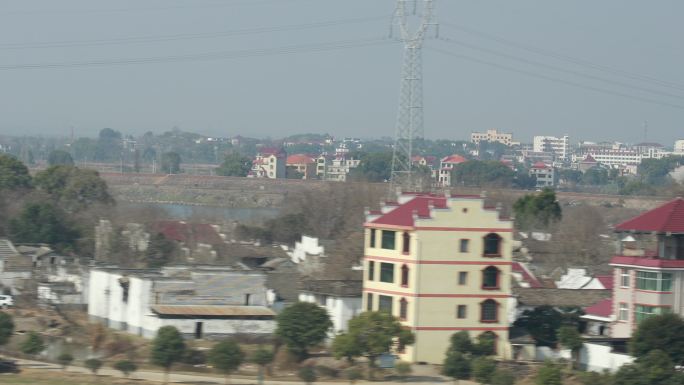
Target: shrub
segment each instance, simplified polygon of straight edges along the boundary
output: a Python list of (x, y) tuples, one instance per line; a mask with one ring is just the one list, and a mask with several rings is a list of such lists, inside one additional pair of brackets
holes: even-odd
[(311, 384), (317, 380), (317, 377), (315, 369), (311, 366), (304, 366), (299, 369), (298, 374), (299, 378), (307, 384)]
[(344, 371), (344, 377), (351, 383), (349, 384), (353, 384), (357, 381), (363, 378), (363, 374), (361, 370), (359, 368), (355, 367), (350, 367)]
[(37, 354), (41, 352), (45, 349), (45, 344), (43, 339), (38, 333), (34, 332), (30, 332), (20, 346), (22, 353), (26, 354), (33, 355)]
[(395, 370), (398, 376), (402, 377), (402, 378), (407, 376), (412, 372), (412, 368), (410, 364), (406, 362), (397, 362), (395, 366)]
[(57, 360), (62, 367), (63, 371), (74, 359), (74, 358), (71, 354), (67, 353), (61, 353), (57, 358)]
[(322, 365), (319, 365), (314, 368), (320, 377), (334, 378), (338, 378), (339, 376), (339, 370), (334, 368)]
[(129, 377), (130, 373), (134, 372), (137, 370), (137, 366), (134, 362), (127, 360), (120, 360), (122, 361), (118, 361), (113, 365), (114, 369), (119, 370), (127, 378)]
[(96, 375), (98, 370), (102, 367), (102, 363), (103, 362), (98, 359), (93, 358), (86, 360), (84, 363), (85, 367), (91, 371), (94, 375)]

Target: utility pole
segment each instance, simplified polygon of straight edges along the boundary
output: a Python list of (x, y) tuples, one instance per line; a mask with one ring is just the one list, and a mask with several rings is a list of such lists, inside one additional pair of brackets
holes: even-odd
[[(412, 163), (414, 139), (424, 137), (423, 119), (423, 104), (422, 49), (426, 33), (430, 26), (435, 26), (438, 34), (438, 25), (433, 23), (434, 9), (434, 0), (421, 0), (423, 4), (421, 12), (418, 12), (418, 0), (397, 0), (392, 26), (396, 25), (400, 32), (400, 38), (404, 45), (404, 52), (400, 91), (399, 105), (393, 154), (389, 194), (390, 198), (399, 189), (410, 190), (416, 188), (413, 176)], [(418, 27), (411, 28), (411, 22), (415, 22), (418, 18)], [(409, 11), (409, 2), (411, 2), (412, 12)], [(389, 31), (392, 35), (393, 28)]]

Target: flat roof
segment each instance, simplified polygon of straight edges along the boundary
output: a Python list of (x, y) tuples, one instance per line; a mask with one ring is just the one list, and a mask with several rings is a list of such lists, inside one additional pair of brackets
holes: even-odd
[(233, 317), (237, 318), (246, 317), (275, 317), (276, 313), (270, 309), (262, 306), (237, 306), (215, 305), (154, 305), (150, 307), (154, 313), (165, 316), (200, 317)]

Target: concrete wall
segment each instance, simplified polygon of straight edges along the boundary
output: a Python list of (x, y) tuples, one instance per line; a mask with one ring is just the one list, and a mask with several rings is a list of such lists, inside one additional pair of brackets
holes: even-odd
[(626, 354), (612, 353), (610, 346), (590, 343), (585, 343), (580, 353), (580, 365), (587, 370), (599, 372), (606, 370), (613, 372), (617, 371), (622, 365), (633, 363), (635, 358)]
[(322, 296), (311, 293), (300, 293), (298, 299), (302, 302), (306, 302), (315, 303), (327, 310), (333, 324), (333, 329), (331, 332), (331, 337), (340, 332), (347, 330), (349, 320), (362, 312), (362, 297), (357, 297), (353, 298), (347, 297)]
[(147, 315), (143, 323), (146, 326), (138, 333), (146, 338), (154, 338), (158, 329), (164, 326), (175, 326), (186, 338), (191, 339), (195, 338), (195, 333), (198, 321), (202, 323), (202, 327), (203, 333), (202, 337), (207, 339), (224, 337), (230, 335), (269, 335), (275, 333), (276, 324), (275, 320), (231, 320), (209, 319), (162, 319), (151, 315)]

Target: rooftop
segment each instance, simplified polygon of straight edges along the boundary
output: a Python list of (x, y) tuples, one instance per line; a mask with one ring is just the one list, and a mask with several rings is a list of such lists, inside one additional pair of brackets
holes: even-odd
[(468, 160), (464, 157), (460, 155), (454, 154), (441, 159), (441, 162), (446, 163), (462, 163), (467, 161)]
[(257, 317), (275, 317), (275, 313), (271, 310), (265, 307), (259, 306), (235, 306), (207, 305), (203, 306), (187, 305), (154, 305), (150, 307), (155, 314), (166, 316), (191, 317), (229, 317), (234, 318)]
[(586, 307), (591, 306), (602, 300), (610, 298), (612, 294), (611, 290), (605, 290), (587, 289), (583, 290), (561, 289), (533, 288), (514, 288), (513, 291), (514, 296), (518, 297), (518, 301), (523, 305), (536, 307), (537, 306), (581, 307)]
[(304, 280), (300, 286), (300, 290), (304, 292), (308, 292), (316, 294), (326, 295), (340, 297), (361, 297), (362, 293), (362, 280)]
[(584, 309), (586, 314), (585, 315), (602, 317), (606, 318), (612, 316), (612, 298), (607, 298), (609, 299), (604, 299), (598, 302), (593, 305), (589, 306)]
[(615, 226), (615, 231), (620, 232), (628, 232), (671, 233), (684, 234), (684, 199), (679, 197), (654, 209), (641, 214), (629, 220)]

